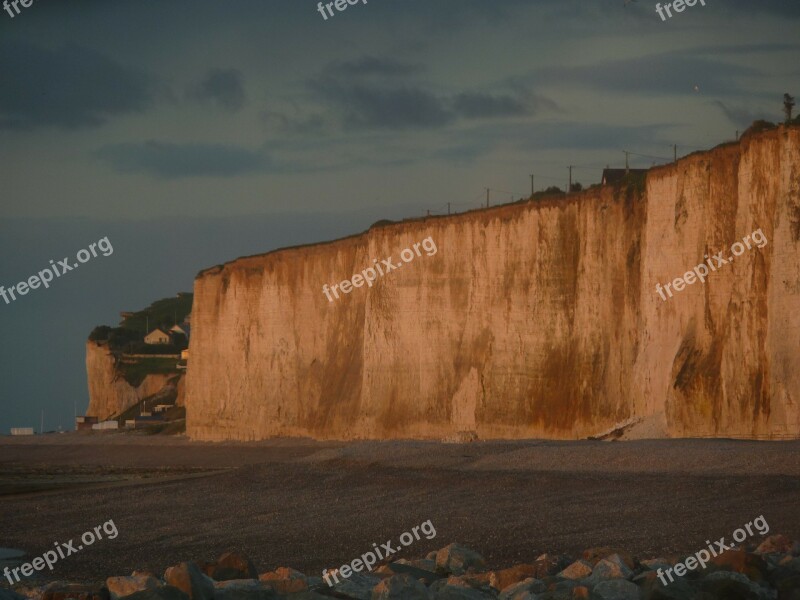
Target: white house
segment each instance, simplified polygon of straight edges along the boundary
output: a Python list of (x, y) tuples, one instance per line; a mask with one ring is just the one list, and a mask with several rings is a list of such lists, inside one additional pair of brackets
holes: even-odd
[(144, 337), (144, 342), (152, 345), (169, 344), (171, 340), (169, 333), (160, 328), (156, 328)]

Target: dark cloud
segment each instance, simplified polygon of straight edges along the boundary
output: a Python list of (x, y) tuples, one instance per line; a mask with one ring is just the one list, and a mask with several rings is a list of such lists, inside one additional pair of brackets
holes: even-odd
[(327, 76), (312, 82), (312, 89), (336, 108), (340, 113), (344, 127), (348, 129), (416, 129), (441, 127), (451, 122), (454, 116), (436, 95), (416, 87), (383, 87), (372, 85), (341, 82), (334, 78)]
[(329, 132), (332, 128), (332, 124), (325, 117), (320, 114), (301, 115), (295, 110), (290, 114), (277, 111), (273, 111), (267, 110), (262, 113), (262, 118), (269, 130), (288, 135), (320, 135)]
[(245, 174), (262, 170), (267, 166), (267, 160), (262, 153), (228, 145), (187, 143), (181, 144), (155, 141), (151, 140), (143, 143), (117, 144), (103, 147), (96, 153), (96, 157), (108, 163), (115, 169), (121, 172), (144, 173), (164, 178), (177, 178), (202, 176), (219, 177), (227, 177)]
[(423, 69), (421, 65), (407, 63), (388, 58), (383, 58), (371, 56), (366, 56), (355, 60), (332, 63), (327, 69), (328, 73), (342, 76), (361, 77), (371, 76), (392, 77), (405, 77), (422, 71)]
[(142, 72), (123, 66), (95, 51), (72, 44), (53, 50), (17, 41), (1, 41), (0, 46), (0, 109), (0, 129), (29, 130), (48, 126), (73, 129), (99, 126), (114, 116), (142, 111), (152, 104), (152, 80)]
[(187, 91), (187, 95), (195, 100), (212, 102), (220, 108), (235, 112), (244, 107), (245, 99), (244, 78), (241, 72), (235, 69), (211, 69), (200, 82), (190, 85)]
[(460, 119), (504, 118), (530, 116), (542, 109), (557, 110), (557, 106), (549, 99), (522, 91), (492, 94), (468, 91), (457, 93), (453, 95), (438, 95), (417, 84), (396, 85), (385, 81), (380, 82), (357, 80), (341, 76), (331, 75), (332, 70), (326, 70), (325, 74), (309, 82), (314, 98), (324, 100), (333, 110), (345, 129), (358, 130), (381, 129), (397, 130), (408, 129), (435, 129), (449, 125)]
[(494, 95), (483, 93), (465, 92), (456, 95), (452, 102), (453, 111), (466, 118), (490, 118), (524, 116), (533, 114), (542, 108), (557, 109), (555, 103), (548, 99), (536, 96), (522, 94), (512, 95)]

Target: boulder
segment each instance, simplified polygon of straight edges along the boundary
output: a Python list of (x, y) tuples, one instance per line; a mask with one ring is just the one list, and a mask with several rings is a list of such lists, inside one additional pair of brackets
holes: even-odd
[(397, 574), (382, 581), (375, 586), (372, 591), (372, 600), (428, 600), (428, 591), (426, 586), (410, 575), (406, 574)]
[(213, 580), (203, 573), (195, 563), (191, 562), (183, 562), (178, 565), (167, 568), (164, 575), (164, 579), (167, 584), (179, 589), (188, 595), (191, 600), (213, 600), (214, 596), (214, 584)]
[(485, 567), (485, 562), (482, 556), (470, 549), (455, 543), (453, 543), (437, 551), (436, 558), (436, 566), (438, 570), (457, 575), (463, 574), (470, 568), (481, 569)]
[(279, 594), (286, 594), (307, 591), (309, 588), (309, 584), (305, 575), (299, 571), (286, 567), (280, 567), (274, 571), (265, 573), (258, 576), (260, 581), (268, 584)]
[(488, 577), (487, 582), (493, 587), (498, 590), (502, 590), (512, 585), (523, 581), (532, 577), (536, 571), (536, 567), (532, 564), (521, 564), (510, 568), (492, 571), (486, 574)]
[(545, 553), (536, 558), (534, 562), (534, 571), (531, 576), (538, 579), (542, 579), (556, 574), (568, 566), (573, 562), (569, 557), (563, 556), (556, 556)]
[(238, 552), (226, 552), (215, 562), (208, 566), (211, 572), (206, 569), (206, 574), (216, 581), (222, 581), (242, 579), (257, 579), (258, 575), (255, 567), (251, 560), (243, 554)]
[[(348, 578), (343, 578), (339, 575), (339, 583), (335, 583), (332, 587), (337, 596), (344, 596), (358, 600), (372, 600), (372, 589), (381, 582), (381, 578), (371, 574), (358, 573), (354, 573)], [(330, 581), (336, 581), (331, 576)]]
[(716, 600), (768, 600), (775, 597), (766, 590), (750, 580), (744, 574), (728, 571), (719, 571), (707, 575), (700, 583), (701, 590), (711, 599)]
[(188, 600), (188, 596), (176, 587), (166, 585), (160, 587), (139, 591), (126, 597), (127, 600)]
[(602, 581), (593, 587), (591, 597), (594, 600), (640, 600), (640, 592), (639, 587), (629, 581), (620, 579)]
[(54, 582), (45, 586), (42, 591), (41, 600), (110, 600), (110, 595), (106, 587), (77, 584), (71, 584), (63, 582)]
[(789, 553), (792, 548), (792, 540), (781, 534), (777, 534), (768, 537), (756, 548), (755, 552), (760, 554), (777, 553)]
[(528, 578), (520, 582), (515, 583), (503, 588), (499, 596), (499, 600), (525, 600), (528, 596), (546, 591), (546, 584), (540, 580), (533, 578)]
[(590, 600), (590, 589), (585, 586), (576, 586), (572, 591), (572, 598), (576, 600)]
[(640, 561), (640, 564), (648, 569), (655, 571), (659, 569), (666, 569), (672, 566), (669, 561), (661, 557), (656, 558), (644, 560)]
[[(426, 559), (418, 561), (407, 561), (399, 560), (376, 570), (372, 573), (384, 573), (390, 576), (396, 574), (407, 574), (418, 580), (422, 580), (427, 585), (445, 576), (435, 573), (435, 562)], [(422, 565), (429, 568), (419, 567)]]
[(716, 557), (711, 558), (710, 564), (714, 565), (720, 569), (742, 574), (755, 581), (760, 581), (765, 578), (767, 570), (767, 564), (760, 555), (746, 552), (742, 550), (727, 550)]
[(611, 547), (596, 547), (585, 550), (582, 554), (582, 558), (594, 565), (601, 560), (613, 555), (618, 556), (630, 570), (634, 570), (635, 564), (632, 555), (622, 550)]
[(270, 586), (255, 579), (240, 579), (217, 582), (214, 585), (214, 600), (274, 600), (278, 597)]
[[(464, 585), (455, 585), (445, 582), (444, 585), (437, 586), (431, 586), (431, 596), (437, 600), (494, 600), (495, 596), (489, 592)], [(435, 582), (438, 584), (441, 582)]]
[(700, 600), (699, 594), (690, 584), (687, 580), (681, 577), (676, 578), (670, 583), (665, 575), (666, 587), (659, 579), (656, 571), (646, 571), (633, 577), (633, 583), (640, 587), (643, 599), (652, 600)]
[(150, 574), (135, 574), (134, 575), (125, 577), (109, 577), (106, 581), (106, 586), (112, 600), (116, 600), (120, 598), (128, 596), (137, 592), (149, 589), (154, 589), (162, 586), (161, 582)]
[(600, 560), (594, 565), (589, 579), (593, 582), (615, 579), (627, 579), (632, 575), (632, 571), (618, 554), (614, 554)]
[[(800, 600), (800, 568), (796, 569), (784, 565), (777, 568), (769, 574), (769, 582), (772, 587), (777, 590), (781, 600)], [(799, 559), (793, 559), (796, 563)]]
[(572, 563), (559, 573), (558, 576), (566, 579), (575, 580), (586, 578), (590, 576), (592, 572), (592, 565), (586, 560), (581, 559)]

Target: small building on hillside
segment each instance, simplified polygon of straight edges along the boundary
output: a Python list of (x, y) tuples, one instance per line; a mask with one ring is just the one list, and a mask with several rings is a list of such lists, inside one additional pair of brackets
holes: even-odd
[(144, 343), (152, 345), (163, 345), (171, 343), (171, 337), (169, 332), (165, 331), (161, 328), (156, 328), (144, 337)]
[(99, 420), (98, 417), (90, 416), (76, 416), (76, 428), (78, 431), (85, 430), (91, 430), (93, 425), (98, 423)]
[(173, 326), (171, 329), (170, 327), (170, 332), (186, 336), (187, 341), (189, 339), (191, 328), (190, 324), (186, 322)]

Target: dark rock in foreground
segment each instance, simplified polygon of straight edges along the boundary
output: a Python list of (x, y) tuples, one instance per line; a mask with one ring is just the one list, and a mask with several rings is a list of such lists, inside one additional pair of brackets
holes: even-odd
[(331, 570), (330, 585), (321, 579), (284, 566), (258, 576), (255, 565), (244, 554), (227, 553), (214, 562), (200, 563), (184, 562), (167, 569), (162, 579), (150, 573), (135, 572), (130, 576), (116, 576), (96, 585), (83, 585), (55, 582), (39, 587), (18, 586), (13, 591), (0, 588), (0, 600), (278, 600), (325, 600), (329, 598), (344, 600), (762, 600), (800, 600), (800, 544), (780, 535), (772, 535), (757, 546), (732, 548), (715, 557), (704, 569), (697, 568), (669, 581), (664, 573), (687, 557), (659, 558), (640, 560), (618, 548), (591, 548), (576, 557), (542, 555), (531, 562), (497, 570), (486, 569), (484, 558), (476, 551), (454, 543), (417, 560), (404, 559), (377, 565), (371, 572), (353, 572), (346, 578), (337, 570)]

